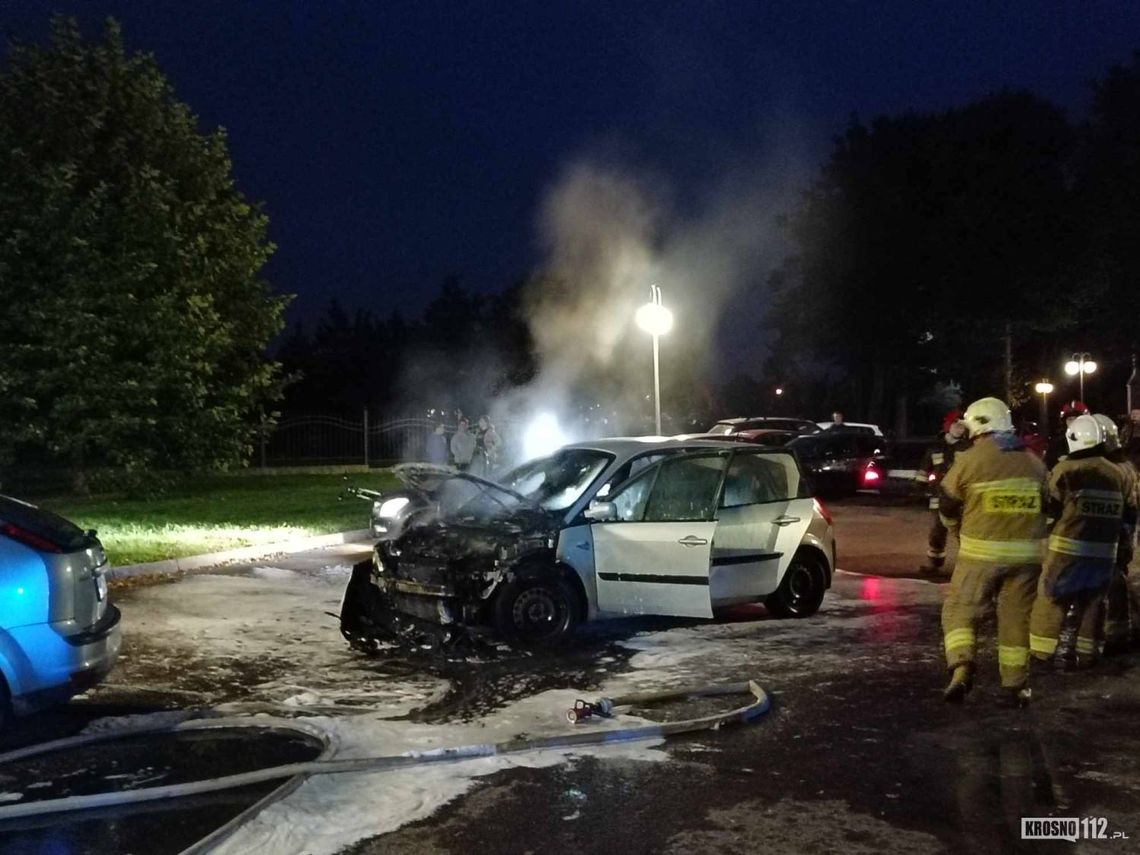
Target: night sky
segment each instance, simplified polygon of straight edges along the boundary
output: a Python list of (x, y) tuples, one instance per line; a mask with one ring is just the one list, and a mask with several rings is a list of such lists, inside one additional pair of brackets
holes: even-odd
[(76, 15), (90, 37), (108, 14), (121, 20), (129, 47), (149, 50), (205, 126), (225, 125), (239, 187), (264, 202), (279, 249), (267, 272), (279, 289), (301, 295), (292, 316), (319, 311), (334, 294), (349, 306), (417, 313), (449, 272), (479, 291), (499, 291), (539, 262), (534, 220), (542, 197), (569, 161), (602, 147), (667, 178), (682, 199), (730, 166), (758, 157), (777, 139), (794, 141), (809, 168), (822, 161), (849, 115), (947, 108), (1006, 86), (1030, 88), (1080, 115), (1087, 103), (1087, 82), (1140, 46), (1140, 4), (1133, 2), (806, 2), (580, 2), (559, 4), (478, 2), (155, 0), (77, 2), (1, 0), (0, 25), (7, 34), (40, 41), (52, 10)]

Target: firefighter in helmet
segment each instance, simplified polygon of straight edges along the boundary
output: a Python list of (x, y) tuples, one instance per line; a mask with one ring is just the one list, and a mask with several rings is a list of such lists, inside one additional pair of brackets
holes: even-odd
[(940, 483), (953, 462), (956, 453), (969, 446), (965, 424), (961, 420), (959, 411), (948, 412), (943, 420), (941, 433), (938, 439), (927, 452), (916, 480), (926, 486), (928, 493), (928, 502), (932, 515), (928, 537), (927, 563), (919, 568), (919, 572), (925, 575), (937, 575), (942, 573), (946, 556), (947, 530), (938, 512), (939, 505), (938, 494)]
[[(1132, 620), (1127, 579), (1129, 565), (1133, 556), (1135, 531), (1134, 521), (1125, 518), (1122, 528), (1116, 556), (1116, 566), (1110, 581), (1105, 605), (1104, 652), (1110, 654), (1126, 650), (1131, 639)], [(1126, 487), (1125, 497), (1131, 497), (1134, 504), (1140, 504), (1140, 481), (1135, 467), (1123, 450), (1117, 425), (1108, 415), (1096, 414), (1095, 418), (1103, 431), (1105, 439), (1105, 457), (1120, 468), (1124, 476)]]
[(1063, 429), (1052, 437), (1046, 451), (1045, 460), (1050, 469), (1067, 453), (1067, 446), (1066, 433), (1073, 420), (1079, 416), (1089, 414), (1089, 409), (1083, 401), (1073, 399), (1062, 406), (1061, 413), (1061, 420), (1063, 424)]
[(1077, 416), (1065, 431), (1070, 455), (1055, 466), (1049, 479), (1048, 512), (1052, 522), (1044, 566), (1030, 624), (1030, 646), (1034, 658), (1049, 661), (1056, 655), (1066, 614), (1071, 608), (1077, 629), (1075, 650), (1060, 650), (1067, 667), (1092, 665), (1100, 655), (1103, 638), (1103, 600), (1116, 569), (1118, 546), (1124, 527), (1135, 523), (1136, 501), (1130, 493), (1131, 486), (1121, 468), (1105, 458), (1105, 430), (1091, 414)]
[(948, 702), (961, 702), (973, 686), (977, 622), (996, 600), (998, 660), (1001, 683), (1016, 706), (1028, 704), (1029, 618), (1041, 569), (1041, 550), (1045, 527), (1043, 503), (1047, 472), (1042, 461), (1026, 450), (1014, 433), (1011, 414), (1005, 403), (995, 398), (983, 398), (971, 404), (962, 416), (973, 445), (958, 454), (940, 487), (939, 511), (946, 526), (958, 529), (959, 551), (942, 612), (945, 654), (951, 678), (943, 693)]

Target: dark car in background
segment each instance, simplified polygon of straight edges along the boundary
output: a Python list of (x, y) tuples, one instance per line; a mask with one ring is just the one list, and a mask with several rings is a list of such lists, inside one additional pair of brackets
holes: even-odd
[(818, 435), (798, 437), (788, 442), (787, 448), (794, 451), (812, 482), (816, 495), (827, 497), (850, 495), (858, 493), (905, 498), (924, 498), (928, 492), (922, 471), (925, 452), (934, 440), (927, 438), (893, 440), (867, 433), (831, 430)]
[(786, 448), (795, 452), (817, 495), (824, 497), (850, 495), (869, 486), (879, 486), (888, 458), (888, 444), (883, 437), (862, 433), (832, 430), (816, 434), (796, 437), (787, 443)]

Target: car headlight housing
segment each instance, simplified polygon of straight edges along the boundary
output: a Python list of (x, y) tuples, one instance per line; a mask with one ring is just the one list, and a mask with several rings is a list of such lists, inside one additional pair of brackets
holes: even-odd
[(378, 504), (375, 513), (376, 517), (383, 519), (395, 519), (403, 509), (408, 505), (410, 500), (406, 497), (395, 497), (384, 501)]

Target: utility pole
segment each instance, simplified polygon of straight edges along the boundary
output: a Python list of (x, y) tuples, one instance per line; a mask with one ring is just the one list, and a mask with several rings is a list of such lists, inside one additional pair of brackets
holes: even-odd
[(1012, 345), (1011, 324), (1007, 322), (1005, 328), (1005, 362), (1004, 366), (1005, 374), (1005, 400), (1007, 405), (1010, 405), (1013, 399), (1012, 390), (1013, 381), (1012, 376)]

